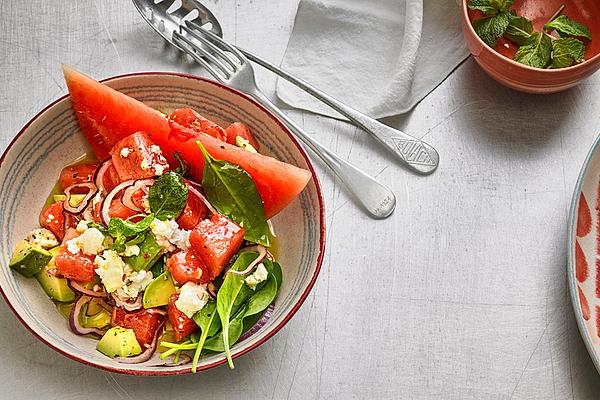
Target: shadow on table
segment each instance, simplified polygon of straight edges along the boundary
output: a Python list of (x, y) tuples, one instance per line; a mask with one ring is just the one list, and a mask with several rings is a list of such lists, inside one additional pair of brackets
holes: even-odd
[(510, 154), (526, 156), (535, 153), (541, 152), (555, 140), (560, 140), (560, 133), (568, 129), (574, 129), (574, 119), (577, 118), (576, 108), (588, 102), (585, 98), (585, 87), (581, 86), (557, 94), (539, 95), (521, 93), (502, 86), (485, 74), (474, 61), (470, 60), (457, 72), (461, 78), (453, 80), (454, 85), (453, 92), (458, 99), (462, 99), (462, 108), (455, 118), (475, 133), (480, 144), (493, 146), (495, 151), (504, 151)]

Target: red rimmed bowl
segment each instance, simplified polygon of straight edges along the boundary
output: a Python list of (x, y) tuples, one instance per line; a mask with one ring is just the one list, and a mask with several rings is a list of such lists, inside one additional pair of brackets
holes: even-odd
[(569, 287), (572, 303), (579, 329), (588, 351), (596, 368), (600, 374), (600, 135), (595, 141), (584, 162), (575, 187), (571, 203), (568, 230), (568, 261), (567, 270)]
[[(0, 277), (0, 288), (7, 303), (20, 321), (40, 340), (63, 355), (92, 366), (113, 372), (138, 375), (172, 375), (190, 372), (190, 364), (173, 367), (155, 366), (157, 357), (143, 364), (121, 364), (95, 351), (97, 340), (73, 334), (53, 303), (45, 294), (35, 279), (26, 279), (9, 269), (8, 264), (14, 245), (38, 224), (38, 214), (51, 190), (62, 167), (90, 150), (80, 131), (69, 98), (65, 96), (46, 107), (23, 128), (5, 151), (0, 161), (0, 227), (2, 234), (0, 241), (1, 266)], [(192, 76), (169, 73), (142, 73), (113, 77), (103, 82), (166, 113), (175, 108), (192, 107), (223, 126), (233, 121), (242, 121), (250, 127), (260, 144), (262, 153), (312, 171), (312, 180), (297, 199), (272, 220), (278, 236), (277, 251), (284, 273), (284, 283), (276, 300), (273, 315), (260, 330), (232, 348), (233, 358), (239, 357), (265, 342), (284, 326), (299, 308), (315, 283), (323, 259), (325, 240), (324, 204), (317, 176), (306, 154), (284, 125), (267, 110), (244, 94), (213, 81)], [(226, 363), (224, 355), (218, 354), (202, 358), (197, 368), (204, 370)]]
[(559, 69), (544, 69), (534, 68), (518, 63), (511, 59), (517, 49), (510, 41), (501, 38), (494, 50), (481, 40), (474, 30), (472, 24), (473, 20), (480, 17), (481, 13), (469, 10), (467, 6), (469, 0), (462, 0), (462, 28), (469, 49), (476, 61), (484, 70), (487, 74), (500, 83), (515, 90), (530, 93), (539, 94), (559, 92), (575, 86), (598, 70), (600, 66), (600, 2), (593, 0), (514, 0), (513, 7), (519, 15), (524, 16), (533, 21), (535, 29), (539, 31), (547, 20), (558, 10), (561, 4), (565, 4), (564, 14), (587, 25), (591, 32), (593, 40), (586, 43), (585, 61), (575, 66)]

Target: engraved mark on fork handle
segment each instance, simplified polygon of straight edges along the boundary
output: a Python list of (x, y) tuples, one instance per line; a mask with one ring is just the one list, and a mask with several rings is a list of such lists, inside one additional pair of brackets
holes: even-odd
[(404, 158), (406, 162), (419, 165), (432, 166), (436, 165), (435, 161), (431, 157), (426, 147), (422, 142), (398, 137), (391, 137), (396, 147)]

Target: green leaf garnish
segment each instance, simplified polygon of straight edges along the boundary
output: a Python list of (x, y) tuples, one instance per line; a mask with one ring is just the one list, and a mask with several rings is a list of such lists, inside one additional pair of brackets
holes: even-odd
[(148, 200), (150, 209), (157, 219), (164, 221), (169, 219), (173, 219), (179, 216), (186, 206), (188, 195), (188, 189), (181, 175), (174, 172), (170, 171), (157, 178), (149, 191)]
[(561, 15), (556, 18), (544, 26), (547, 31), (556, 30), (559, 34), (569, 36), (585, 37), (589, 40), (592, 40), (592, 36), (588, 28), (583, 24), (579, 22), (572, 20), (565, 15)]
[(271, 243), (271, 234), (266, 220), (263, 202), (250, 175), (239, 166), (229, 162), (215, 159), (209, 154), (201, 143), (197, 142), (205, 161), (203, 173), (202, 185), (207, 198), (217, 210), (243, 227), (245, 232), (243, 239), (269, 247)]
[(512, 4), (514, 0), (469, 0), (468, 7), (472, 10), (477, 10), (481, 11), (487, 15), (494, 15), (499, 12), (508, 10)]
[(585, 52), (585, 44), (580, 40), (573, 38), (560, 38), (552, 42), (553, 56), (552, 68), (561, 68), (568, 67), (583, 61)]
[(531, 21), (526, 18), (513, 15), (509, 15), (509, 23), (504, 34), (504, 36), (513, 42), (518, 44), (523, 45), (533, 32), (533, 25)]
[[(224, 349), (230, 368), (234, 368), (230, 352), (230, 321), (236, 299), (241, 290), (244, 285), (244, 277), (237, 274), (227, 274), (217, 294), (217, 309), (221, 322), (222, 328)], [(242, 252), (232, 266), (231, 269), (237, 271), (243, 271), (252, 261), (258, 257), (258, 253), (248, 252)]]
[(220, 327), (220, 320), (217, 314), (216, 305), (216, 301), (210, 300), (204, 307), (193, 316), (193, 319), (199, 327), (201, 331), (192, 361), (192, 372), (195, 373), (200, 355), (204, 347), (205, 342), (208, 337), (215, 335)]
[(497, 42), (505, 33), (509, 25), (509, 21), (510, 13), (504, 11), (495, 15), (479, 19), (473, 22), (473, 28), (482, 40), (491, 47), (495, 47)]
[(120, 252), (124, 251), (126, 247), (126, 242), (129, 237), (136, 236), (132, 239), (134, 243), (139, 240), (138, 236), (148, 230), (152, 221), (154, 220), (154, 214), (149, 214), (143, 219), (137, 222), (132, 222), (117, 218), (112, 218), (110, 219), (107, 231), (115, 240), (113, 246), (113, 250)]
[(514, 60), (521, 63), (532, 67), (543, 68), (547, 67), (551, 63), (552, 41), (545, 33), (536, 32), (531, 35), (518, 50), (514, 56)]

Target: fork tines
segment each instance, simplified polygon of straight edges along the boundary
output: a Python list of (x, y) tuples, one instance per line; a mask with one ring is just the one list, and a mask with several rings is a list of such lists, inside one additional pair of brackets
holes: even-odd
[(209, 70), (210, 73), (226, 81), (229, 80), (236, 71), (247, 62), (244, 55), (237, 49), (214, 34), (204, 29), (199, 25), (192, 21), (186, 21), (178, 27), (180, 27), (179, 32), (173, 32), (173, 41), (195, 60)]

